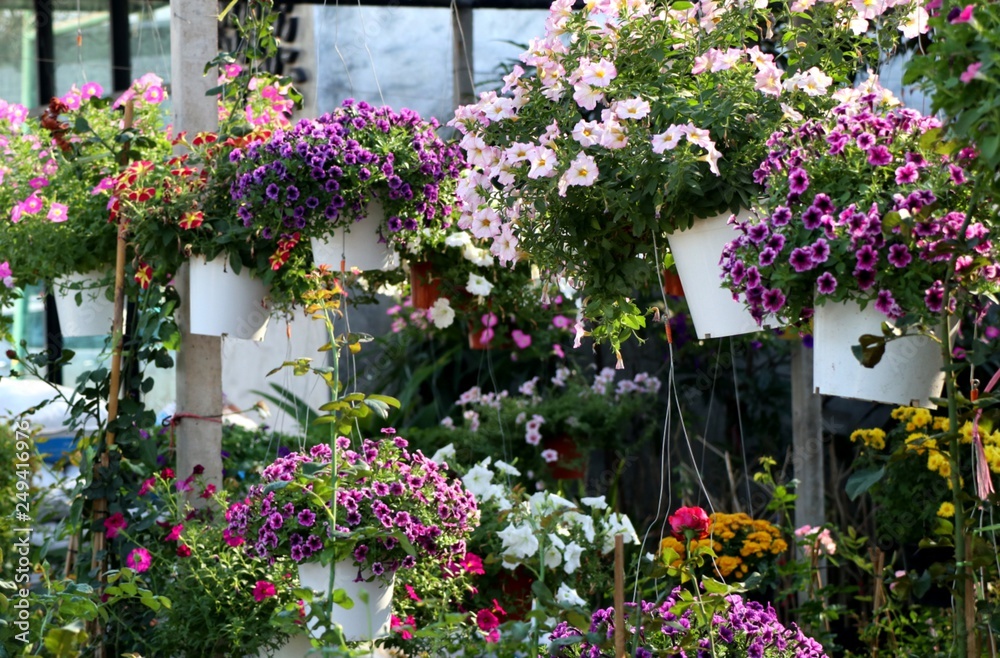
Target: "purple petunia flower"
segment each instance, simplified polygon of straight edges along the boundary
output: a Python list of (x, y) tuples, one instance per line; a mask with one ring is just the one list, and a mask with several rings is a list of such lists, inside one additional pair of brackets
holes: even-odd
[(775, 210), (770, 219), (771, 223), (775, 226), (783, 226), (788, 224), (792, 217), (792, 212), (787, 206), (778, 206)]
[(297, 517), (299, 525), (306, 527), (311, 527), (315, 522), (316, 516), (311, 510), (307, 508), (300, 511)]
[(762, 300), (764, 309), (771, 313), (776, 313), (785, 305), (786, 298), (780, 289), (775, 288), (764, 291)]
[(814, 264), (820, 264), (826, 262), (830, 254), (830, 247), (826, 239), (820, 238), (811, 246), (812, 258)]
[(939, 313), (942, 311), (944, 298), (944, 288), (941, 280), (936, 280), (932, 286), (925, 291), (925, 304), (928, 310), (934, 313)]
[(866, 245), (857, 251), (856, 256), (856, 266), (857, 270), (868, 271), (874, 271), (877, 261), (878, 254), (870, 245)]
[(762, 223), (750, 227), (747, 232), (747, 237), (755, 244), (759, 244), (768, 238), (770, 232), (767, 225)]
[(776, 259), (778, 254), (773, 248), (767, 247), (760, 252), (759, 257), (759, 265), (762, 267), (768, 267), (772, 265)]
[(819, 227), (823, 214), (822, 210), (815, 206), (810, 206), (802, 215), (802, 224), (806, 229), (813, 230)]
[(804, 272), (814, 267), (813, 255), (811, 249), (803, 248), (800, 247), (793, 250), (789, 258), (789, 262), (797, 273)]
[(817, 280), (817, 289), (819, 293), (826, 295), (833, 294), (837, 287), (837, 281), (831, 272), (824, 272)]
[(893, 156), (887, 147), (883, 145), (878, 145), (868, 151), (868, 163), (873, 166), (884, 166), (890, 164), (893, 160)]
[(891, 292), (887, 290), (880, 290), (877, 295), (875, 304), (875, 308), (891, 319), (896, 319), (902, 315), (902, 311), (896, 302)]
[(873, 286), (875, 282), (875, 275), (874, 271), (868, 270), (860, 270), (856, 269), (853, 273), (857, 282), (859, 287), (862, 291), (867, 290)]
[(897, 268), (904, 268), (911, 262), (912, 258), (908, 248), (905, 244), (894, 244), (889, 247), (888, 262)]
[(796, 167), (790, 171), (788, 178), (789, 189), (792, 194), (802, 194), (808, 189), (810, 181), (809, 180), (808, 173), (800, 167)]
[(874, 135), (866, 132), (862, 132), (855, 138), (855, 142), (858, 148), (862, 150), (867, 151), (874, 147), (876, 143), (876, 139)]

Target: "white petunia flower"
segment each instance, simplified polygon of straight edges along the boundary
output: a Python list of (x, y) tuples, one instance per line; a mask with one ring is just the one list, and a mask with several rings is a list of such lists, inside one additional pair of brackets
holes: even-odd
[(516, 477), (520, 476), (520, 472), (513, 466), (501, 460), (497, 460), (494, 464), (494, 467), (498, 472)]
[(557, 603), (577, 607), (586, 607), (587, 603), (579, 595), (574, 589), (569, 587), (566, 583), (561, 583), (555, 595), (555, 599)]
[(539, 544), (535, 531), (527, 524), (517, 525), (511, 524), (496, 534), (502, 541), (502, 552), (506, 562), (507, 558), (523, 559), (530, 558), (538, 552)]
[(468, 490), (479, 499), (485, 496), (490, 492), (491, 482), (494, 474), (487, 467), (489, 457), (486, 461), (474, 466), (462, 477), (462, 481), (467, 490)]
[(477, 296), (489, 296), (494, 286), (482, 276), (474, 273), (470, 273), (466, 285), (468, 292)]
[(608, 506), (604, 495), (597, 497), (582, 497), (580, 502), (594, 509), (601, 510), (606, 509)]
[(444, 463), (456, 456), (456, 451), (453, 444), (450, 443), (436, 451), (430, 458), (435, 463), (440, 464)]
[(455, 311), (450, 305), (448, 298), (444, 297), (439, 297), (434, 303), (430, 310), (430, 318), (436, 328), (443, 329), (449, 327), (454, 322), (455, 316)]
[(564, 570), (567, 574), (572, 575), (580, 566), (580, 559), (584, 551), (583, 547), (574, 541), (565, 546), (564, 553), (564, 562), (563, 566)]

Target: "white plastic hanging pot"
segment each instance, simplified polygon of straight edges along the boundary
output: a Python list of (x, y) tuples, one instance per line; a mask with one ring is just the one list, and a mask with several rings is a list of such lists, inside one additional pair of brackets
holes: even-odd
[(881, 325), (887, 317), (870, 305), (862, 311), (856, 302), (817, 304), (813, 320), (813, 355), (815, 392), (826, 395), (865, 400), (889, 404), (936, 408), (929, 398), (940, 396), (945, 377), (942, 371), (943, 359), (940, 345), (929, 337), (921, 335), (908, 336), (887, 342), (885, 352), (874, 368), (864, 368), (853, 354), (852, 347), (859, 344), (859, 338), (864, 335), (882, 336)]
[[(329, 583), (330, 569), (334, 568), (334, 589), (343, 589), (354, 605), (350, 610), (333, 603), (331, 613), (331, 620), (340, 625), (346, 641), (370, 641), (388, 636), (390, 629), (394, 578), (387, 583), (377, 579), (370, 582), (356, 581), (359, 571), (350, 557), (331, 566), (324, 566), (317, 562), (299, 563), (299, 574), (302, 587), (318, 591), (323, 596), (329, 595)], [(315, 637), (321, 636), (323, 629), (310, 627)], [(366, 572), (364, 577), (371, 577)]]
[(355, 268), (364, 271), (396, 269), (399, 265), (399, 257), (386, 242), (380, 242), (379, 230), (384, 221), (384, 210), (381, 203), (373, 200), (368, 206), (364, 217), (346, 227), (334, 229), (323, 239), (311, 238), (314, 264), (325, 265), (335, 271), (341, 271), (342, 260), (345, 272)]
[[(103, 272), (94, 271), (86, 273), (76, 273), (61, 277), (54, 282), (53, 294), (59, 319), (61, 332), (64, 337), (76, 337), (106, 335), (111, 332), (113, 319), (114, 303), (106, 297), (108, 287), (101, 284), (105, 276)], [(79, 292), (82, 302), (77, 306), (76, 296)]]
[[(722, 280), (720, 261), (725, 245), (738, 235), (728, 223), (731, 213), (727, 212), (716, 217), (695, 219), (693, 227), (672, 233), (667, 236), (697, 334), (700, 339), (730, 336), (757, 332), (770, 325), (765, 321), (763, 328), (757, 323), (742, 302), (733, 299), (732, 292), (721, 286)], [(750, 210), (744, 209), (738, 215), (739, 221), (746, 221), (750, 215)]]
[(222, 256), (206, 262), (205, 257), (199, 256), (189, 260), (190, 286), (190, 333), (201, 335), (219, 336), (260, 341), (264, 338), (270, 315), (266, 302), (267, 290), (262, 281), (252, 277), (245, 267), (237, 275)]

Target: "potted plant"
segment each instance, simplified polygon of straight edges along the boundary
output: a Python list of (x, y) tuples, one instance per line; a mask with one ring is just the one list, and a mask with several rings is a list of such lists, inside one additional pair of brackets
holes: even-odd
[[(107, 200), (101, 196), (118, 172), (122, 146), (117, 138), (122, 132), (123, 112), (120, 103), (112, 106), (97, 83), (88, 83), (52, 101), (40, 119), (29, 119), (23, 107), (6, 104), (0, 123), (5, 148), (2, 157), (3, 184), (0, 188), (0, 209), (6, 220), (0, 223), (0, 257), (7, 262), (21, 284), (45, 282), (55, 294), (63, 336), (102, 335), (110, 332), (112, 305), (109, 294), (118, 226), (109, 220)], [(130, 144), (135, 153), (170, 151), (158, 115), (164, 92), (155, 78), (144, 78), (133, 83), (134, 102), (133, 127), (147, 136)]]
[[(688, 255), (714, 266), (725, 240), (725, 220), (731, 213), (750, 206), (760, 190), (751, 173), (767, 152), (765, 137), (798, 111), (814, 117), (830, 106), (827, 88), (849, 82), (857, 68), (876, 60), (880, 47), (891, 47), (898, 25), (907, 35), (926, 29), (903, 22), (921, 11), (915, 2), (901, 3), (884, 15), (887, 5), (866, 6), (862, 15), (852, 4), (810, 3), (662, 7), (646, 3), (591, 3), (580, 13), (564, 0), (553, 3), (543, 38), (535, 39), (520, 60), (532, 73), (518, 65), (510, 72), (500, 93), (486, 92), (476, 104), (459, 108), (451, 124), (464, 134), (461, 144), (475, 173), (459, 187), (464, 210), (461, 226), (487, 225), (494, 240), (492, 249), (504, 264), (524, 258), (578, 280), (588, 301), (585, 308), (595, 339), (608, 339), (614, 349), (644, 324), (644, 314), (631, 299), (634, 289), (653, 278), (667, 251), (667, 233), (687, 289), (695, 283), (685, 274), (684, 249), (674, 243), (678, 231), (725, 211), (716, 223), (713, 250)], [(711, 325), (711, 318), (723, 313), (729, 298), (723, 290), (721, 303), (688, 290), (688, 299), (708, 302), (694, 313), (700, 334), (724, 335), (756, 328), (746, 320), (726, 329)], [(718, 277), (714, 269), (702, 279), (711, 285)], [(780, 42), (781, 61), (773, 54)]]
[[(268, 138), (274, 130), (290, 124), (287, 117), (297, 96), (291, 88), (265, 75), (253, 75), (238, 63), (222, 65), (219, 80), (223, 92), (219, 94), (220, 131), (176, 136), (172, 142), (182, 153), (165, 152), (132, 164), (117, 177), (115, 186), (109, 192), (113, 205), (129, 215), (129, 237), (135, 245), (138, 260), (151, 269), (160, 282), (167, 283), (184, 265), (190, 269), (190, 298), (183, 301), (192, 307), (190, 326), (192, 333), (258, 340), (263, 339), (273, 306), (285, 310), (299, 299), (301, 281), (291, 280), (287, 286), (267, 286), (264, 279), (272, 272), (267, 253), (260, 253), (252, 230), (246, 228), (236, 214), (228, 192), (237, 168), (231, 153)], [(243, 89), (243, 93), (227, 92), (232, 88)]]
[[(758, 320), (773, 315), (780, 324), (800, 324), (812, 317), (815, 335), (815, 382), (820, 392), (892, 403), (929, 405), (942, 386), (940, 347), (930, 338), (952, 309), (943, 309), (944, 283), (953, 255), (958, 257), (951, 281), (967, 298), (996, 288), (998, 274), (989, 225), (965, 214), (972, 192), (965, 170), (972, 153), (940, 142), (941, 121), (903, 107), (873, 80), (859, 89), (839, 95), (842, 101), (825, 120), (811, 119), (783, 128), (770, 137), (771, 151), (755, 173), (767, 190), (754, 219), (733, 222), (739, 235), (727, 246), (722, 265), (726, 283)], [(859, 336), (865, 336), (858, 354), (865, 369), (850, 353)]]
[[(238, 169), (230, 191), (241, 220), (264, 240), (278, 246), (272, 250), (276, 271), (285, 266), (286, 260), (305, 252), (310, 242), (315, 262), (337, 270), (357, 270), (389, 269), (398, 265), (396, 250), (405, 251), (408, 241), (423, 228), (438, 225), (450, 215), (454, 200), (451, 190), (463, 164), (457, 146), (447, 144), (436, 135), (437, 121), (425, 121), (410, 109), (397, 112), (386, 106), (376, 107), (349, 99), (333, 112), (314, 119), (304, 119), (288, 130), (276, 130), (266, 142), (235, 150), (232, 157)], [(294, 236), (294, 246), (286, 246), (290, 236)]]
[(448, 478), (436, 464), (418, 452), (408, 452), (406, 440), (391, 435), (378, 441), (365, 440), (356, 452), (347, 438), (340, 437), (334, 445), (320, 444), (306, 453), (289, 453), (264, 469), (260, 484), (252, 487), (245, 501), (231, 505), (227, 511), (228, 533), (250, 555), (264, 560), (289, 559), (298, 566), (302, 586), (332, 595), (335, 602), (351, 598), (355, 607), (338, 611), (334, 620), (342, 625), (346, 640), (372, 639), (383, 636), (389, 629), (393, 580), (396, 570), (412, 568), (419, 560), (433, 560), (445, 564), (465, 556), (466, 540), (480, 518), (476, 500), (457, 479)]

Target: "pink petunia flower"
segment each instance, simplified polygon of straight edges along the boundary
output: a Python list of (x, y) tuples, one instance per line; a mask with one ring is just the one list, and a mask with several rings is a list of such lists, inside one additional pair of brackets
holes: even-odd
[(977, 76), (978, 72), (982, 66), (982, 62), (974, 62), (968, 66), (966, 70), (959, 76), (960, 81), (965, 84), (969, 83)]
[(272, 582), (260, 580), (262, 581), (257, 581), (253, 590), (253, 594), (255, 601), (260, 602), (268, 598), (276, 596), (276, 588)]
[(142, 573), (148, 570), (151, 565), (152, 560), (149, 552), (145, 548), (139, 547), (132, 550), (126, 558), (127, 565), (138, 573)]
[(103, 521), (106, 529), (106, 536), (109, 540), (115, 538), (121, 531), (127, 527), (127, 523), (122, 513), (120, 512), (116, 512)]
[(952, 24), (969, 23), (972, 19), (974, 5), (971, 4), (964, 7), (957, 15), (950, 19), (950, 23)]
[(54, 223), (59, 223), (67, 221), (68, 217), (67, 213), (68, 209), (66, 205), (53, 202), (47, 215), (47, 218)]

